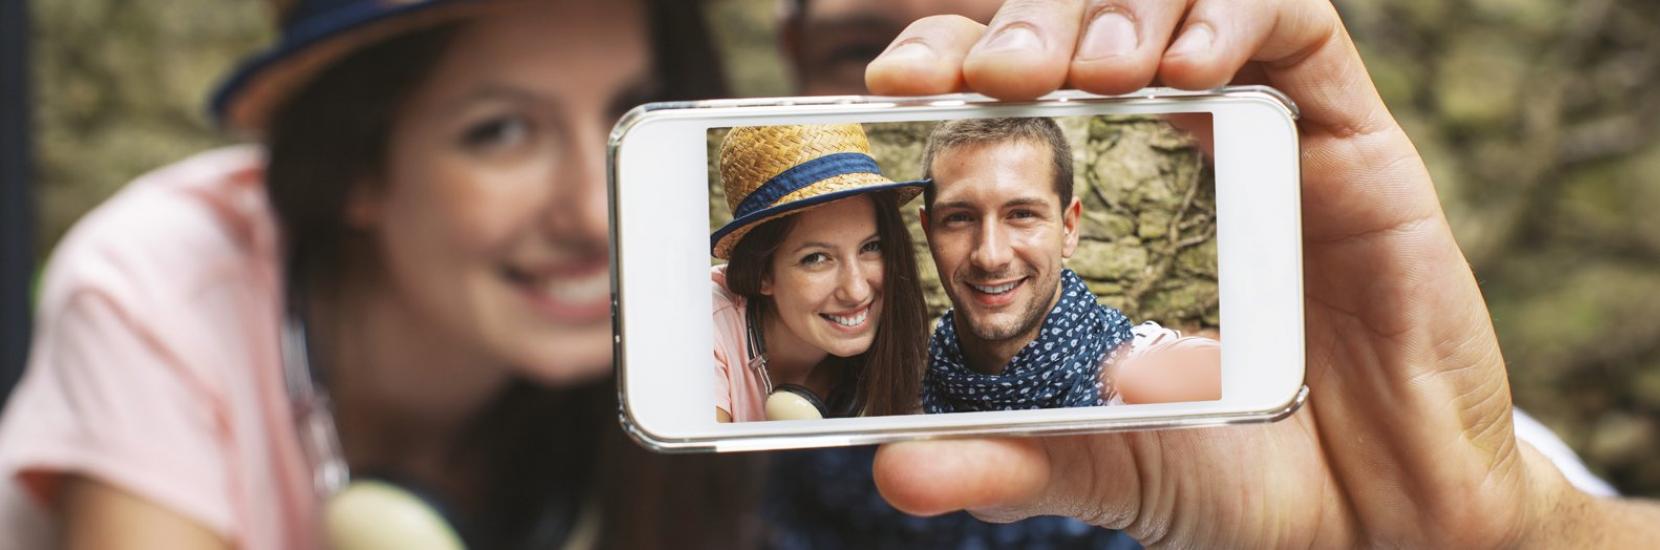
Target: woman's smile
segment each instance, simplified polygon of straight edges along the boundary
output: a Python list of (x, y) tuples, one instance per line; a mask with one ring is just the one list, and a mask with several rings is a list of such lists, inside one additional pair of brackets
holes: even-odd
[(868, 304), (857, 309), (841, 313), (819, 313), (820, 317), (826, 319), (834, 328), (849, 334), (856, 334), (864, 332), (868, 327), (869, 314), (872, 307)]
[(533, 309), (553, 321), (563, 323), (587, 323), (609, 315), (610, 295), (609, 265), (605, 260), (531, 269), (510, 266), (503, 269), (504, 276), (527, 300)]

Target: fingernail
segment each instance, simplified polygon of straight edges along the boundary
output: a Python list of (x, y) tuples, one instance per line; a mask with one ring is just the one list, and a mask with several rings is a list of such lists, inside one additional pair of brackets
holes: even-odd
[(883, 59), (905, 61), (910, 62), (923, 62), (932, 61), (935, 57), (933, 50), (925, 44), (917, 41), (903, 43), (880, 57)]
[(1135, 50), (1139, 43), (1136, 29), (1132, 21), (1122, 13), (1115, 11), (1107, 11), (1096, 17), (1089, 25), (1079, 46), (1077, 58), (1083, 60), (1097, 59), (1130, 54)]
[(1006, 26), (981, 47), (981, 51), (1039, 50), (1043, 44), (1036, 33), (1028, 26), (1024, 24), (1012, 24)]
[(1210, 48), (1215, 36), (1208, 24), (1195, 24), (1189, 26), (1175, 43), (1169, 49), (1166, 55), (1177, 56), (1196, 55)]

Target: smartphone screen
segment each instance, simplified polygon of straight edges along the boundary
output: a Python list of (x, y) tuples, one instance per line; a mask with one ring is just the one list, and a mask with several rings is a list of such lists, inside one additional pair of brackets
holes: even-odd
[(1155, 89), (1131, 96), (1105, 97), (1067, 91), (1031, 103), (1009, 104), (967, 94), (908, 99), (857, 97), (755, 99), (647, 106), (624, 120), (613, 134), (611, 176), (617, 359), (623, 423), (639, 441), (657, 450), (755, 450), (877, 442), (918, 437), (1053, 433), (1221, 424), (1279, 419), (1302, 402), (1303, 344), (1300, 203), (1295, 108), (1270, 89), (1246, 87), (1202, 93)]
[(777, 404), (780, 392), (809, 405), (806, 418), (928, 414), (1216, 400), (1220, 398), (1220, 312), (1212, 117), (1208, 112), (1177, 115), (1108, 115), (710, 128), (707, 133), (713, 303), (714, 381), (709, 410), (720, 421), (743, 422), (804, 418)]

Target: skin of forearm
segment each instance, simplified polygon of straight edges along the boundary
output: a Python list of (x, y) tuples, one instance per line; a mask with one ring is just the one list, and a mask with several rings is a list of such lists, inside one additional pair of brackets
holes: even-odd
[(1653, 548), (1660, 544), (1660, 503), (1652, 500), (1627, 498), (1599, 498), (1583, 495), (1587, 501), (1583, 506), (1585, 521), (1575, 530), (1578, 534), (1571, 543), (1581, 547), (1592, 548)]
[(1660, 545), (1660, 502), (1631, 498), (1600, 498), (1585, 493), (1572, 486), (1550, 461), (1526, 444), (1521, 444), (1537, 490), (1532, 525), (1524, 527), (1527, 536), (1516, 546), (1523, 548), (1651, 548)]
[(54, 511), (58, 519), (59, 547), (66, 549), (133, 549), (156, 548), (210, 550), (232, 548), (229, 543), (207, 528), (167, 508), (109, 484), (79, 475), (71, 475), (64, 483), (62, 492), (54, 503)]

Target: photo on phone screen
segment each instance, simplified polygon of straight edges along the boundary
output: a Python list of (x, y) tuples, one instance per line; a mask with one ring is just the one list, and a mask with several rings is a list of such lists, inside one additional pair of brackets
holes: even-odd
[(722, 127), (706, 131), (714, 356), (711, 412), (719, 423), (1211, 401), (1221, 399), (1221, 338), (1214, 145), (1211, 113), (1182, 113)]

